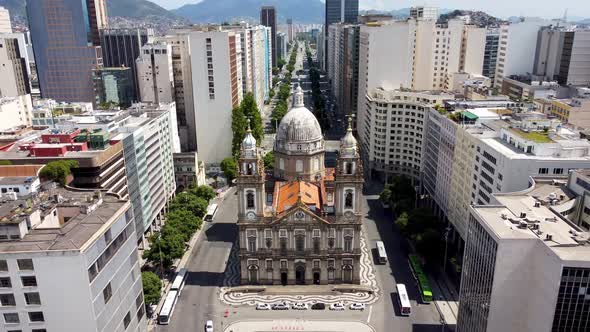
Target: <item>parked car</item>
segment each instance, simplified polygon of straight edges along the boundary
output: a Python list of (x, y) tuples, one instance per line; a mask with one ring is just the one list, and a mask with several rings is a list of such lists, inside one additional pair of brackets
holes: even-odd
[(334, 303), (330, 305), (329, 309), (332, 310), (338, 311), (345, 310), (345, 307), (343, 303), (339, 302), (338, 303)]
[(256, 306), (256, 310), (271, 310), (271, 306), (269, 304), (265, 303), (258, 303)]
[(325, 304), (320, 302), (313, 304), (311, 307), (312, 310), (325, 310)]
[(207, 320), (205, 326), (205, 332), (213, 332), (213, 324), (212, 320)]
[(295, 303), (292, 307), (292, 309), (297, 310), (306, 310), (308, 309), (308, 305), (307, 304), (298, 302), (299, 303)]
[(365, 308), (365, 304), (361, 303), (354, 303), (352, 304), (351, 304), (349, 308), (351, 309), (349, 310), (364, 310)]
[(285, 302), (282, 302), (280, 303), (275, 304), (272, 306), (272, 310), (288, 310), (289, 308), (289, 307)]

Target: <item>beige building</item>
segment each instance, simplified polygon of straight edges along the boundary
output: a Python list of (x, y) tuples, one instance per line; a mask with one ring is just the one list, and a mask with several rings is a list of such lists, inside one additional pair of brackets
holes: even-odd
[(30, 95), (25, 96), (10, 98), (11, 97), (4, 98), (0, 98), (0, 131), (3, 131), (19, 127), (22, 128), (32, 126), (32, 117)]
[(574, 98), (570, 99), (550, 99), (551, 105), (549, 109), (550, 114), (557, 117), (562, 121), (573, 125), (579, 127), (586, 129), (590, 128), (590, 98)]
[[(294, 285), (317, 284), (360, 283), (361, 200), (363, 181), (362, 168), (356, 140), (349, 125), (348, 131), (340, 143), (340, 153), (336, 169), (324, 168), (324, 144), (320, 126), (312, 113), (304, 107), (302, 89), (298, 88), (294, 97), (294, 106), (282, 120), (278, 130), (275, 148), (275, 169), (284, 166), (267, 192), (263, 162), (255, 140), (249, 130), (242, 144), (239, 163), (238, 188), (238, 222), (242, 284)], [(316, 161), (321, 163), (315, 168)]]
[(12, 33), (12, 31), (10, 17), (9, 11), (5, 8), (0, 6), (0, 33)]

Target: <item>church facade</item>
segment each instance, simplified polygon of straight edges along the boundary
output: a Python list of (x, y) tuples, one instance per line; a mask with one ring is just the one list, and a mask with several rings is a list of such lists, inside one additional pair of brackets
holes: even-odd
[(324, 141), (320, 126), (314, 115), (304, 106), (302, 89), (297, 87), (293, 107), (283, 118), (279, 126), (274, 148), (275, 157), (274, 174), (272, 181), (267, 180), (261, 155), (250, 130), (242, 142), (239, 164), (239, 173), (237, 178), (239, 247), (241, 281), (242, 285), (290, 285), (360, 283), (360, 260), (361, 254), (360, 241), (362, 220), (361, 209), (361, 197), (363, 184), (362, 167), (356, 141), (349, 126), (346, 134), (341, 140), (338, 160), (335, 168), (325, 168), (324, 163)]

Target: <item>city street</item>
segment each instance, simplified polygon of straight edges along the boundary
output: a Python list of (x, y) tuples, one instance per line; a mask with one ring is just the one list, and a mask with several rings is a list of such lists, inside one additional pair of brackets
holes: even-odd
[[(217, 331), (239, 321), (271, 320), (277, 322), (288, 320), (319, 321), (339, 321), (362, 322), (369, 325), (376, 331), (414, 331), (418, 332), (441, 331), (439, 316), (433, 304), (427, 305), (417, 304), (418, 294), (401, 243), (401, 236), (392, 230), (392, 222), (384, 214), (378, 199), (381, 184), (368, 182), (363, 202), (363, 207), (366, 214), (364, 226), (364, 232), (369, 245), (372, 249), (376, 240), (384, 241), (390, 263), (383, 265), (374, 265), (382, 296), (374, 305), (368, 305), (365, 311), (317, 311), (313, 310), (259, 311), (250, 306), (228, 306), (219, 301), (219, 289), (222, 285), (228, 257), (236, 236), (237, 201), (235, 191), (230, 191), (220, 203), (219, 210), (214, 222), (206, 224), (188, 264), (189, 273), (186, 285), (178, 302), (170, 325), (166, 326), (157, 325), (157, 331), (202, 331), (206, 319), (212, 319)], [(413, 307), (411, 317), (404, 317), (399, 314), (395, 292), (396, 282), (406, 283)]]

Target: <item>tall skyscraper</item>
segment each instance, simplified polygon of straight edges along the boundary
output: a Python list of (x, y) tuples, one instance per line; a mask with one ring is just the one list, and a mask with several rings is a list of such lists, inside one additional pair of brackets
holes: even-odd
[(103, 0), (27, 0), (27, 14), (34, 51), (39, 83), (42, 97), (69, 102), (95, 102), (92, 74), (93, 69), (102, 67), (102, 56), (99, 41), (99, 31), (106, 23), (105, 5)]
[[(358, 0), (325, 0), (325, 36), (327, 37), (329, 25), (335, 23), (357, 23), (358, 17), (358, 9), (359, 7)], [(325, 55), (326, 65), (329, 63), (327, 58), (329, 50), (328, 49), (328, 42), (326, 37), (325, 45), (325, 49), (328, 51)]]
[(271, 28), (271, 40), (272, 48), (271, 46), (272, 54), (272, 66), (275, 67), (277, 62), (276, 33), (277, 35), (276, 24), (276, 12), (274, 6), (263, 6), (261, 9), (260, 19), (260, 23), (265, 26)]
[(9, 11), (5, 8), (0, 6), (0, 33), (12, 33), (11, 23), (10, 18)]
[(287, 18), (287, 22), (288, 30), (287, 32), (288, 36), (288, 41), (289, 43), (292, 42), (295, 37), (294, 33), (293, 20), (289, 18), (288, 20)]
[(100, 30), (100, 35), (103, 60), (104, 67), (127, 67), (131, 69), (132, 77), (133, 95), (131, 96), (134, 101), (138, 100), (139, 92), (139, 87), (136, 76), (137, 76), (135, 61), (141, 54), (140, 50), (143, 45), (150, 42), (154, 35), (153, 29), (146, 28), (126, 29), (109, 29)]
[(17, 38), (9, 37), (0, 34), (0, 77), (3, 77), (0, 81), (0, 97), (15, 97), (30, 94), (31, 92), (29, 82), (29, 78), (27, 70), (28, 64), (24, 54), (21, 54)]

